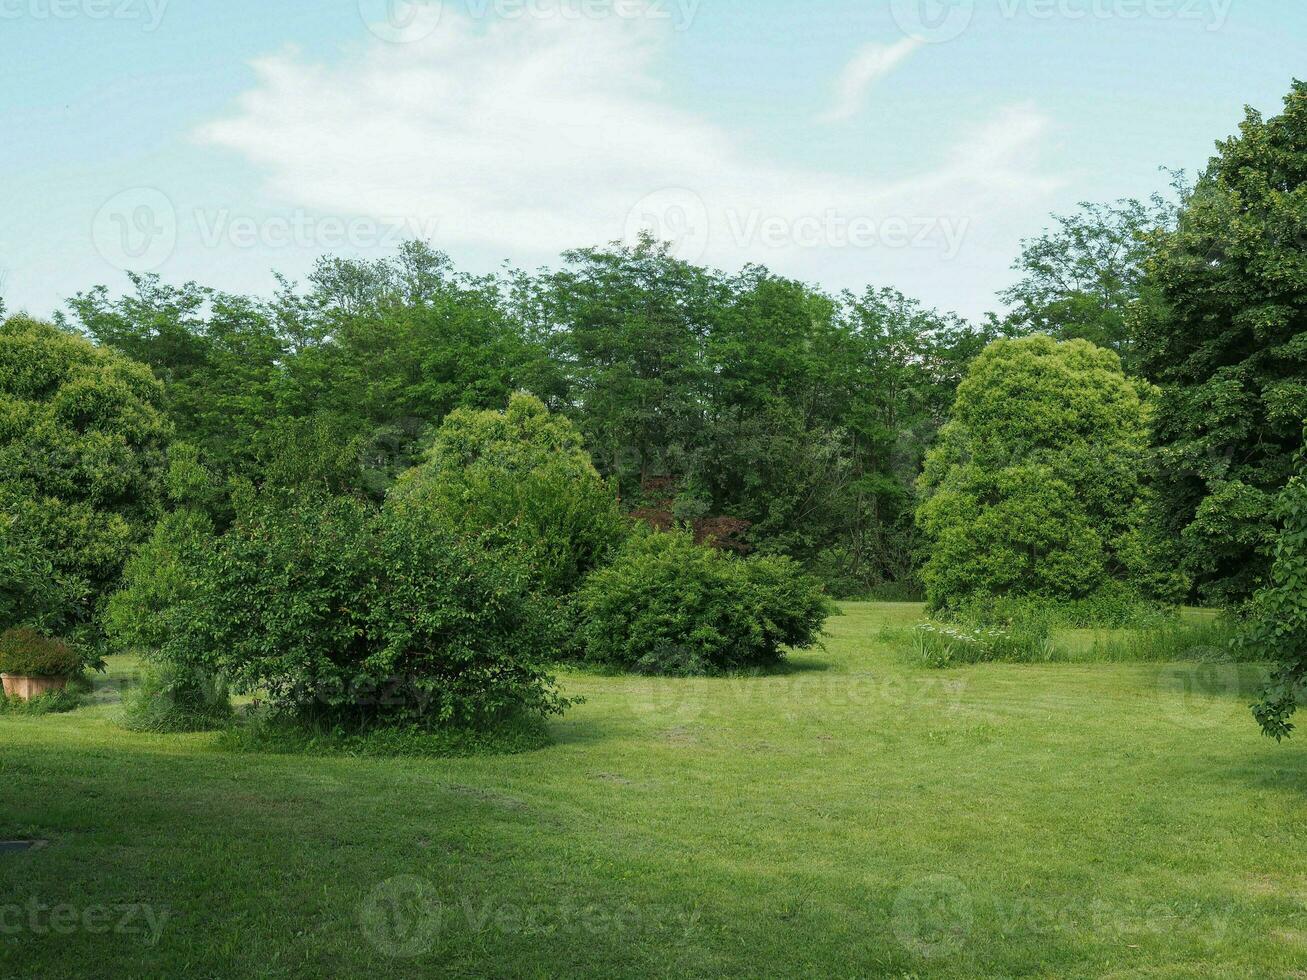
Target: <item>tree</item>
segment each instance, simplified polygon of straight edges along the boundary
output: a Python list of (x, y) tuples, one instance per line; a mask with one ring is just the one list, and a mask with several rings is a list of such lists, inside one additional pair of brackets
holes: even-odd
[(1083, 340), (1060, 342), (1039, 334), (1031, 338), (995, 341), (974, 361), (958, 389), (952, 415), (927, 457), (920, 483), (923, 499), (917, 517), (931, 549), (922, 574), (932, 606), (947, 607), (977, 596), (1033, 595), (1058, 600), (1080, 599), (1108, 589), (1115, 580), (1141, 583), (1150, 571), (1146, 524), (1146, 496), (1140, 479), (1145, 447), (1146, 415), (1139, 388), (1124, 376), (1118, 356)]
[(1183, 543), (1182, 556), (1206, 597), (1216, 602), (1241, 602), (1266, 579), (1275, 540), (1274, 502), (1291, 475), (1302, 420), (1307, 416), (1307, 133), (1307, 84), (1295, 81), (1282, 115), (1267, 120), (1250, 108), (1237, 136), (1223, 142), (1183, 204), (1177, 228), (1155, 234), (1148, 276), (1165, 304), (1153, 314), (1139, 317), (1139, 346), (1144, 373), (1162, 389), (1152, 437), (1158, 449), (1155, 475), (1166, 532)]
[(1307, 450), (1306, 446), (1299, 460), (1298, 472), (1279, 495), (1275, 515), (1280, 523), (1268, 584), (1254, 598), (1247, 628), (1239, 641), (1278, 665), (1270, 686), (1253, 710), (1264, 732), (1278, 741), (1290, 734), (1295, 726), (1288, 719), (1295, 713), (1307, 680)]
[(557, 596), (573, 592), (585, 576), (607, 560), (627, 535), (627, 523), (620, 511), (615, 494), (592, 465), (577, 430), (566, 417), (549, 413), (544, 404), (532, 396), (515, 394), (504, 411), (456, 410), (441, 424), (425, 462), (404, 474), (387, 497), (386, 510), (478, 542), (500, 554), (502, 560), (520, 562), (537, 587)]
[(79, 294), (68, 302), (76, 328), (96, 341), (150, 367), (164, 385), (164, 405), (180, 439), (198, 448), (220, 473), (254, 475), (256, 436), (279, 417), (278, 392), (281, 366), (288, 349), (265, 305), (248, 298), (221, 293), (189, 282), (178, 288), (162, 283), (157, 276), (131, 275), (134, 293), (111, 300), (103, 285)]
[(65, 603), (51, 619), (65, 627), (88, 624), (114, 585), (133, 544), (145, 537), (160, 513), (166, 446), (173, 430), (162, 412), (163, 390), (148, 368), (51, 325), (19, 316), (0, 324), (0, 520), (14, 534), (18, 528), (66, 587)]
[(1022, 273), (1022, 279), (999, 295), (1012, 308), (1007, 325), (1025, 332), (1042, 332), (1060, 339), (1084, 339), (1117, 352), (1130, 372), (1136, 367), (1132, 326), (1135, 304), (1152, 302), (1144, 283), (1145, 262), (1149, 252), (1148, 233), (1173, 224), (1175, 207), (1157, 194), (1148, 201), (1123, 200), (1110, 204), (1080, 203), (1078, 213), (1052, 216), (1056, 227), (1022, 243), (1022, 252), (1012, 268)]
[(679, 472), (678, 458), (693, 442), (704, 420), (702, 398), (705, 366), (701, 353), (726, 287), (711, 272), (673, 258), (669, 246), (646, 238), (633, 247), (615, 245), (607, 249), (584, 249), (563, 253), (567, 267), (532, 280), (519, 278), (514, 294), (515, 309), (531, 335), (540, 338), (562, 369), (559, 404), (572, 414), (601, 473), (617, 481), (624, 498), (636, 498), (650, 478)]

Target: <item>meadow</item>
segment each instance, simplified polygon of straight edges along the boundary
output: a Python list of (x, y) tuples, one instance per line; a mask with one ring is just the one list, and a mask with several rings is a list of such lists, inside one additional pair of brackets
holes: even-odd
[(219, 750), (215, 734), (155, 735), (126, 732), (115, 721), (136, 662), (115, 656), (83, 708), (55, 716), (0, 715), (0, 837), (48, 840), (40, 849), (0, 854), (0, 975), (45, 977), (406, 976), (939, 976), (1286, 977), (1307, 963), (1307, 849), (1302, 848), (1307, 746), (1264, 739), (1247, 710), (1265, 672), (1259, 665), (1185, 661), (988, 664), (933, 671), (916, 664), (902, 634), (923, 615), (914, 604), (843, 603), (822, 648), (794, 654), (779, 671), (711, 678), (654, 678), (563, 672), (563, 693), (587, 699), (551, 725), (553, 745), (520, 755), (432, 759), (251, 754)]

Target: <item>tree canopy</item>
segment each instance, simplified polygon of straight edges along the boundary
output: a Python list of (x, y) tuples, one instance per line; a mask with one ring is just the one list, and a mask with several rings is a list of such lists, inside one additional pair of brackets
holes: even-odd
[(1218, 144), (1219, 151), (1184, 202), (1176, 229), (1155, 234), (1148, 266), (1150, 281), (1163, 302), (1155, 312), (1143, 311), (1136, 325), (1142, 369), (1162, 390), (1153, 435), (1158, 451), (1155, 479), (1166, 532), (1182, 542), (1186, 565), (1212, 601), (1245, 600), (1267, 576), (1275, 537), (1274, 500), (1293, 472), (1293, 457), (1307, 410), (1307, 129), (1307, 83), (1295, 82), (1281, 115), (1267, 119), (1250, 109), (1237, 135)]
[(931, 603), (940, 608), (977, 596), (1030, 595), (1067, 600), (1087, 597), (1117, 581), (1137, 581), (1145, 572), (1145, 493), (1141, 480), (1146, 444), (1146, 410), (1139, 386), (1125, 377), (1118, 356), (1083, 340), (1058, 342), (1046, 336), (993, 342), (972, 364), (960, 386), (950, 419), (926, 458), (920, 485), (924, 499), (917, 514), (930, 548), (922, 573)]

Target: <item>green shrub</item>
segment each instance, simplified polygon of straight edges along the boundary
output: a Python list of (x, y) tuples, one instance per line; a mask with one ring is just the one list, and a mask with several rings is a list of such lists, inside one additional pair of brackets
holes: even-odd
[[(51, 325), (18, 315), (0, 324), (0, 523), (20, 526), (39, 551), (33, 588), (58, 606), (45, 617), (46, 625), (63, 633), (93, 624), (103, 601), (114, 587), (132, 546), (143, 538), (160, 514), (166, 449), (173, 428), (162, 412), (164, 390), (148, 368)], [(51, 589), (44, 566), (47, 561), (66, 588)]]
[(927, 456), (919, 484), (923, 497), (917, 517), (929, 545), (929, 558), (921, 573), (931, 607), (940, 610), (973, 596), (1030, 596), (1053, 601), (1077, 600), (1096, 595), (1116, 581), (1125, 581), (1137, 590), (1156, 588), (1166, 577), (1157, 575), (1157, 548), (1149, 530), (1149, 496), (1140, 479), (1146, 446), (1147, 409), (1139, 387), (1123, 374), (1118, 356), (1080, 339), (1059, 343), (1044, 335), (1014, 340), (996, 340), (973, 362), (959, 388), (950, 420)]
[(23, 627), (8, 630), (0, 635), (0, 672), (18, 675), (49, 677), (70, 676), (81, 673), (83, 666), (82, 658), (68, 643), (60, 639), (47, 637), (32, 629)]
[(75, 710), (82, 705), (84, 699), (81, 691), (66, 688), (62, 690), (53, 691), (27, 700), (0, 696), (0, 714), (21, 715), (44, 715), (69, 712)]
[(140, 684), (125, 696), (122, 723), (128, 730), (155, 732), (185, 732), (204, 731), (223, 727), (232, 720), (232, 710), (226, 685), (201, 671), (166, 664), (149, 667), (145, 672)]
[(213, 541), (213, 525), (208, 516), (201, 511), (185, 508), (165, 515), (155, 527), (150, 537), (127, 562), (122, 577), (122, 587), (109, 598), (105, 614), (105, 629), (111, 645), (120, 651), (139, 650), (147, 657), (160, 648), (172, 631), (171, 617), (192, 594), (196, 584), (196, 565)]
[(668, 674), (700, 674), (775, 664), (783, 655), (782, 647), (805, 648), (816, 644), (831, 607), (817, 580), (805, 574), (789, 559), (774, 557), (738, 558), (695, 544), (689, 532), (642, 532), (631, 539), (611, 565), (594, 573), (580, 590), (577, 605), (583, 654), (588, 661), (643, 673)]
[(301, 495), (242, 499), (236, 524), (202, 557), (193, 593), (182, 603), (161, 652), (167, 662), (224, 677), (238, 693), (259, 692), (275, 713), (354, 726), (366, 724), (482, 725), (520, 713), (546, 716), (567, 707), (542, 667), (544, 647), (555, 638), (557, 622), (531, 593), (519, 562), (503, 560), (404, 513), (382, 512), (352, 498), (317, 498)]
[(629, 533), (629, 522), (622, 516), (616, 496), (592, 465), (579, 436), (567, 418), (551, 415), (540, 401), (527, 395), (515, 395), (504, 412), (460, 410), (451, 413), (440, 427), (426, 461), (403, 475), (387, 497), (386, 508), (478, 541), (485, 548), (521, 559), (536, 585), (548, 594), (565, 595), (573, 592), (588, 573), (608, 560)]

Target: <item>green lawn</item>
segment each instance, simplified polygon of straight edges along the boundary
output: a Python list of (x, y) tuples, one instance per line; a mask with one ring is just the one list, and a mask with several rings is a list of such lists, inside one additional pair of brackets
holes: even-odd
[(589, 699), (555, 724), (556, 745), (528, 755), (454, 760), (368, 760), (224, 754), (211, 748), (215, 736), (130, 735), (113, 725), (115, 691), (130, 665), (117, 662), (98, 692), (101, 703), (58, 717), (0, 717), (0, 837), (47, 837), (47, 848), (0, 856), (0, 977), (586, 976), (1287, 976), (1307, 968), (1307, 744), (1264, 740), (1247, 711), (1257, 667), (1141, 664), (995, 665), (925, 672), (880, 638), (882, 624), (909, 625), (920, 613), (915, 605), (847, 604), (825, 649), (795, 657), (791, 672), (758, 678), (632, 680), (567, 674), (564, 688)]

